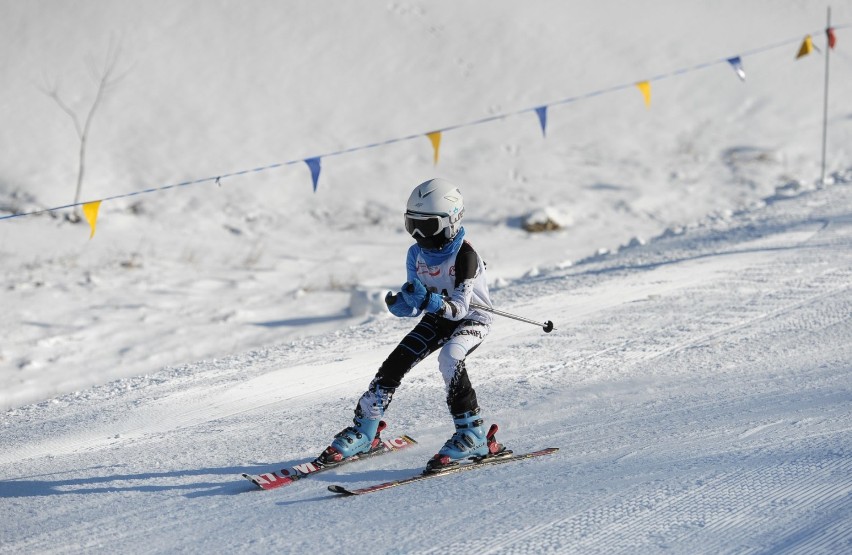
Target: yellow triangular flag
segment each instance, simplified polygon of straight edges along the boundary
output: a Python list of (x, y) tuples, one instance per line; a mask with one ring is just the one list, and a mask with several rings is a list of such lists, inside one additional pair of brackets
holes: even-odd
[(94, 236), (95, 232), (99, 209), (101, 201), (93, 201), (95, 202), (90, 202), (83, 205), (83, 213), (91, 228), (90, 240)]
[(797, 54), (796, 59), (803, 57), (809, 54), (813, 51), (814, 47), (811, 36), (807, 35), (804, 40)]
[(651, 103), (651, 87), (649, 81), (645, 81), (636, 83), (636, 85), (642, 93), (644, 98), (645, 105), (649, 108)]
[(427, 134), (427, 136), (431, 142), (433, 147), (434, 153), (434, 164), (437, 165), (439, 157), (439, 151), (441, 140), (441, 131), (433, 132)]

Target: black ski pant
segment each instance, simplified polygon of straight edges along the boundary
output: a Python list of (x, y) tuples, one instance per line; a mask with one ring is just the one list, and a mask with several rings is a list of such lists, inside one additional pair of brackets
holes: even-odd
[(405, 374), (426, 357), (440, 348), (439, 367), (446, 385), (446, 401), (452, 415), (459, 415), (479, 408), (475, 392), (469, 379), (465, 364), (465, 357), (476, 349), (488, 333), (490, 326), (473, 320), (452, 321), (428, 313), (403, 339), (382, 364), (370, 386), (370, 390), (375, 394), (375, 388), (379, 387), (388, 392), (385, 405), (389, 404), (392, 393), (400, 385)]

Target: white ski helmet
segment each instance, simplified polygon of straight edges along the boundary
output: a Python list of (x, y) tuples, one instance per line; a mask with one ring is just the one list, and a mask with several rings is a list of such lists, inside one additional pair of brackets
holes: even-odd
[(422, 183), (415, 188), (408, 200), (405, 215), (405, 225), (406, 229), (423, 249), (439, 250), (454, 239), (461, 228), (461, 222), (464, 212), (463, 198), (458, 188), (448, 181), (439, 178), (435, 178)]

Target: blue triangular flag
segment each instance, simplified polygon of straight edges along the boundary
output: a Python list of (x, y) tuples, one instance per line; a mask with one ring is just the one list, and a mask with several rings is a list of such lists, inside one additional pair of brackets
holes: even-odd
[(304, 161), (308, 166), (311, 172), (313, 187), (314, 192), (316, 192), (318, 183), (319, 176), (321, 169), (321, 157), (314, 157), (316, 158), (305, 159)]
[(733, 68), (741, 80), (745, 81), (746, 77), (740, 56), (736, 56), (728, 59), (728, 62)]
[(546, 136), (547, 114), (547, 106), (543, 106), (535, 109), (537, 115), (541, 126), (543, 136)]

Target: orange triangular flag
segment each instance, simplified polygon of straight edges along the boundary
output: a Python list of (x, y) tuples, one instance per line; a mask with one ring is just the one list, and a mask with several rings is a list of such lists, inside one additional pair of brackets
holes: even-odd
[(85, 203), (83, 206), (83, 213), (90, 226), (91, 230), (90, 239), (94, 236), (95, 232), (99, 209), (101, 201), (95, 201), (93, 202)]
[(836, 44), (836, 37), (833, 28), (830, 27), (826, 29), (828, 40), (828, 42), (829, 48), (834, 49)]
[(651, 101), (651, 89), (649, 81), (645, 81), (636, 83), (636, 85), (642, 93), (643, 95), (646, 107), (650, 107)]
[(434, 162), (435, 166), (438, 163), (441, 138), (442, 133), (439, 131), (427, 133), (427, 136), (431, 142), (433, 147), (434, 153)]
[(809, 54), (813, 51), (814, 47), (811, 36), (807, 35), (804, 40), (797, 54), (796, 59), (803, 57)]

